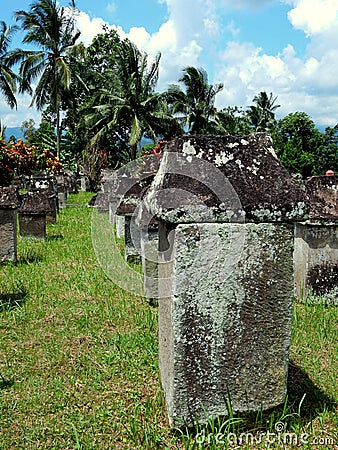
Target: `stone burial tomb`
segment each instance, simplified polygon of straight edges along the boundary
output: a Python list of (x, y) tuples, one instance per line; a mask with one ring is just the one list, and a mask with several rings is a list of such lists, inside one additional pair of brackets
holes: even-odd
[(17, 188), (13, 186), (8, 187), (0, 187), (0, 263), (8, 261), (16, 262), (17, 256), (17, 210), (20, 205), (20, 201), (18, 195)]
[[(127, 185), (129, 186), (127, 190), (120, 198), (116, 211), (116, 215), (124, 217), (124, 223), (125, 257), (128, 262), (137, 259), (143, 261), (143, 268), (145, 268), (145, 256), (143, 252), (146, 244), (141, 242), (145, 239), (148, 241), (155, 242), (156, 238), (152, 236), (155, 232), (157, 236), (157, 224), (152, 219), (151, 223), (139, 223), (137, 220), (139, 215), (138, 213), (138, 209), (141, 205), (143, 197), (154, 177), (154, 173), (144, 178), (139, 179), (135, 178), (129, 178), (124, 182), (124, 180), (120, 181), (118, 191), (123, 190)], [(156, 255), (157, 253), (157, 245), (156, 247)]]
[(256, 411), (270, 408), (284, 402), (286, 394), (294, 285), (293, 256), (294, 223), (307, 217), (308, 207), (305, 192), (295, 182), (277, 159), (269, 135), (258, 133), (243, 137), (225, 136), (182, 136), (166, 146), (159, 169), (143, 200), (144, 206), (159, 223), (159, 278), (158, 282), (159, 312), (159, 353), (161, 377), (170, 425), (206, 423), (209, 418), (218, 415), (227, 415), (229, 402), (234, 412)]
[(22, 204), (18, 210), (19, 216), (19, 226), (20, 236), (29, 238), (45, 240), (46, 238), (46, 216), (53, 213), (53, 207), (50, 203), (49, 195), (44, 190), (31, 191), (22, 194)]
[(295, 272), (295, 284), (296, 294), (299, 299), (305, 299), (308, 294), (316, 296), (312, 299), (324, 297), (326, 302), (333, 304), (338, 304), (338, 176), (318, 176), (309, 178), (305, 183), (310, 205), (309, 220), (295, 225), (295, 250), (294, 254)]
[(41, 173), (36, 173), (31, 176), (30, 181), (29, 191), (41, 191), (48, 197), (51, 208), (51, 211), (46, 214), (46, 221), (55, 224), (57, 221), (57, 215), (59, 208), (58, 204), (58, 200), (57, 185), (55, 176), (51, 173), (45, 172), (39, 172)]

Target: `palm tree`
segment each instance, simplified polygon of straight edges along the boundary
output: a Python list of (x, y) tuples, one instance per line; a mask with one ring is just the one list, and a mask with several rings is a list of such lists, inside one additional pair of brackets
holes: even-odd
[(57, 141), (57, 154), (60, 155), (61, 130), (60, 121), (61, 101), (66, 98), (69, 92), (72, 73), (69, 59), (72, 55), (76, 57), (84, 56), (84, 45), (76, 43), (81, 33), (75, 28), (75, 2), (71, 1), (70, 8), (60, 7), (56, 0), (37, 0), (31, 7), (29, 12), (18, 10), (15, 14), (16, 20), (20, 21), (23, 29), (26, 33), (22, 43), (33, 44), (38, 50), (23, 50), (17, 49), (12, 52), (11, 59), (13, 63), (21, 62), (20, 70), (19, 72), (27, 86), (37, 79), (37, 85), (33, 94), (31, 106), (35, 104), (40, 111), (45, 105), (50, 105), (51, 109), (56, 115)]
[(185, 92), (177, 85), (170, 85), (167, 94), (167, 100), (171, 108), (172, 113), (178, 116), (178, 118), (183, 124), (189, 133), (193, 134), (200, 133), (207, 133), (213, 130), (216, 125), (214, 121), (217, 111), (214, 105), (216, 95), (223, 89), (223, 83), (212, 85), (208, 83), (208, 78), (207, 73), (203, 68), (198, 69), (190, 66), (183, 69), (183, 76), (178, 80), (185, 85)]
[(96, 143), (106, 134), (112, 131), (122, 123), (128, 128), (129, 142), (131, 149), (131, 159), (136, 159), (137, 146), (145, 132), (156, 144), (159, 134), (181, 133), (182, 131), (177, 122), (169, 113), (163, 94), (154, 92), (157, 83), (160, 54), (149, 65), (147, 54), (141, 52), (131, 41), (125, 40), (118, 45), (115, 67), (111, 70), (107, 70), (102, 76), (103, 84), (110, 87), (98, 91), (91, 102), (95, 105), (86, 117), (86, 122), (96, 130), (92, 143)]
[(12, 64), (8, 57), (9, 53), (8, 50), (13, 34), (18, 28), (17, 26), (10, 26), (8, 27), (4, 21), (0, 21), (0, 91), (5, 98), (8, 104), (12, 109), (17, 107), (17, 103), (15, 95), (16, 91), (16, 86), (19, 81), (20, 83), (20, 77), (11, 70)]
[(252, 105), (248, 107), (247, 113), (250, 121), (252, 125), (256, 131), (269, 131), (276, 123), (274, 111), (281, 106), (276, 104), (275, 103), (278, 97), (274, 97), (271, 92), (269, 96), (264, 90), (254, 97), (253, 102), (257, 105)]

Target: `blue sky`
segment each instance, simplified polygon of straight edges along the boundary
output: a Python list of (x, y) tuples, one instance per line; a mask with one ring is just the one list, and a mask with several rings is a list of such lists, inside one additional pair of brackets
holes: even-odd
[[(101, 31), (103, 23), (116, 29), (122, 37), (128, 37), (151, 56), (162, 52), (158, 90), (163, 90), (171, 83), (176, 83), (184, 67), (191, 65), (207, 69), (210, 83), (223, 82), (225, 87), (217, 97), (216, 103), (218, 108), (237, 105), (245, 108), (252, 103), (253, 97), (260, 91), (273, 92), (281, 106), (276, 113), (278, 118), (296, 111), (303, 111), (310, 115), (318, 127), (333, 126), (338, 123), (338, 0), (96, 0), (76, 0), (79, 11), (78, 24), (84, 43), (89, 44), (94, 36)], [(31, 117), (39, 122), (39, 117), (35, 109), (28, 109), (29, 99), (21, 96), (18, 111), (10, 111), (2, 100), (0, 104), (0, 117), (7, 126), (19, 126), (22, 121)], [(21, 0), (1, 0), (1, 19), (11, 23), (14, 10), (29, 8), (30, 2)], [(13, 45), (20, 45), (19, 35)], [(67, 5), (67, 0), (60, 0), (61, 5)]]

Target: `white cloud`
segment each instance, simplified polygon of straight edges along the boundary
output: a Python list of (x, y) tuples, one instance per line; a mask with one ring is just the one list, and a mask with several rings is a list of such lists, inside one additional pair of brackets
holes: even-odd
[(109, 13), (114, 14), (117, 10), (117, 6), (115, 2), (110, 2), (112, 3), (107, 4), (106, 9)]
[(240, 33), (240, 28), (236, 27), (235, 21), (233, 20), (231, 20), (227, 26), (226, 27), (226, 28), (231, 34), (234, 37)]
[(276, 0), (235, 0), (237, 1), (231, 0), (223, 0), (222, 2), (223, 6), (226, 6), (227, 8), (246, 9), (252, 9), (259, 8), (267, 4), (272, 3)]
[(303, 111), (311, 116), (317, 125), (331, 126), (337, 124), (337, 107), (338, 99), (336, 73), (338, 66), (338, 52), (329, 52), (320, 59), (310, 55), (302, 59), (298, 58), (293, 47), (289, 45), (277, 56), (263, 54), (261, 49), (249, 43), (241, 44), (231, 41), (220, 55), (220, 64), (217, 74), (217, 80), (225, 82), (225, 89), (217, 98), (217, 107), (232, 106), (236, 105), (245, 107), (251, 104), (254, 96), (261, 91), (271, 92), (278, 97), (278, 103), (282, 106), (276, 112), (277, 117), (283, 117), (291, 112)]
[[(278, 103), (282, 105), (277, 111), (279, 118), (293, 111), (305, 111), (320, 125), (334, 125), (338, 121), (337, 114), (338, 95), (337, 91), (338, 51), (336, 44), (338, 37), (338, 0), (281, 0), (290, 6), (288, 18), (294, 28), (302, 30), (309, 37), (305, 55), (300, 58), (291, 42), (277, 54), (266, 54), (253, 43), (240, 43), (235, 40), (240, 30), (240, 18), (234, 23), (230, 13), (234, 7), (243, 8), (261, 7), (277, 1), (275, 0), (197, 0), (158, 0), (159, 3), (166, 3), (168, 10), (168, 17), (155, 33), (150, 34), (145, 27), (134, 27), (129, 30), (124, 30), (118, 26), (109, 24), (101, 18), (93, 18), (83, 12), (79, 12), (78, 23), (84, 43), (89, 45), (95, 35), (102, 32), (104, 24), (112, 29), (116, 29), (122, 38), (128, 37), (151, 56), (161, 52), (159, 90), (163, 90), (171, 83), (177, 83), (183, 68), (189, 65), (207, 68), (210, 82), (224, 82), (224, 89), (216, 98), (218, 108), (235, 105), (245, 107), (251, 104), (254, 96), (262, 90), (278, 95)], [(224, 47), (219, 51), (221, 29), (220, 25), (222, 20), (232, 36), (233, 41), (224, 43)], [(9, 120), (8, 126), (12, 126), (19, 114), (6, 109), (0, 116)], [(20, 124), (26, 118), (32, 117), (33, 110), (29, 109), (23, 119), (20, 111)]]
[(87, 13), (83, 12), (79, 12), (77, 16), (77, 26), (81, 34), (80, 39), (85, 45), (89, 45), (92, 41), (95, 36), (103, 32), (103, 26), (107, 26), (109, 25), (106, 21), (101, 18), (91, 18)]
[(303, 30), (307, 36), (310, 36), (322, 33), (334, 27), (337, 27), (338, 7), (338, 0), (290, 0), (286, 3), (290, 3), (294, 5), (293, 9), (288, 12), (288, 17), (292, 25), (297, 29)]
[(11, 110), (5, 101), (0, 97), (0, 117), (2, 124), (9, 128), (14, 127), (19, 127), (24, 120), (34, 119), (35, 123), (39, 125), (41, 118), (41, 113), (37, 111), (34, 107), (30, 107), (31, 99), (30, 95), (24, 94), (26, 95), (17, 95), (17, 110)]

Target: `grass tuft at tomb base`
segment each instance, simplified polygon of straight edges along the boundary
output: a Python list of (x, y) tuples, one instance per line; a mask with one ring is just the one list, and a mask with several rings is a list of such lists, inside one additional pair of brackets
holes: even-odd
[(89, 450), (148, 449), (212, 449), (237, 448), (252, 449), (275, 448), (338, 449), (338, 388), (338, 307), (317, 304), (295, 303), (287, 402), (271, 411), (240, 415), (233, 413), (222, 419), (210, 419), (207, 427), (196, 426), (192, 429), (171, 430), (168, 426), (158, 367), (157, 309), (148, 305), (145, 299), (131, 295), (113, 284), (100, 267), (93, 249), (91, 235), (91, 221), (92, 209), (85, 205), (93, 194), (81, 193), (70, 197), (69, 202), (74, 205), (60, 211), (56, 225), (48, 224), (46, 242), (18, 240), (18, 262), (0, 265), (0, 450), (31, 449)]

